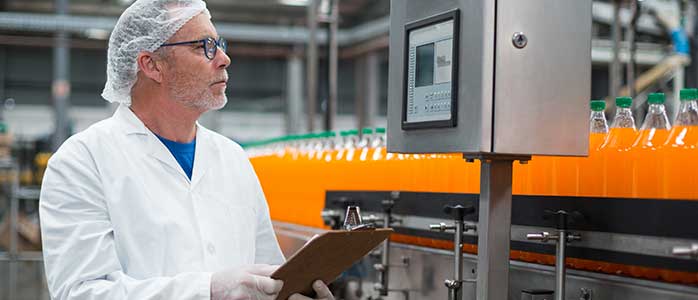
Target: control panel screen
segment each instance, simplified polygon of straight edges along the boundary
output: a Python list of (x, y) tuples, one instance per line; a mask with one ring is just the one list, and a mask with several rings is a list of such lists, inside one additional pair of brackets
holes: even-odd
[(416, 78), (415, 87), (420, 87), (432, 85), (434, 81), (434, 43), (428, 44), (416, 47), (416, 51), (417, 55), (416, 60)]
[(403, 122), (403, 129), (446, 127), (455, 127), (455, 86), (453, 81), (454, 73), (457, 69), (454, 39), (458, 38), (454, 34), (457, 28), (457, 10), (448, 13), (407, 25), (406, 59), (405, 94)]

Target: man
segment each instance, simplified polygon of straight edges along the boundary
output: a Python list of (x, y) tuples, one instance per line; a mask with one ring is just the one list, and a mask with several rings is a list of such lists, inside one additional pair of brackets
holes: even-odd
[[(203, 0), (138, 0), (121, 15), (110, 38), (108, 53), (108, 78), (102, 95), (106, 100), (122, 103), (114, 115), (73, 136), (65, 142), (50, 160), (42, 186), (40, 210), (45, 266), (49, 290), (53, 299), (274, 299), (284, 284), (268, 277), (284, 260), (273, 232), (266, 202), (257, 178), (243, 150), (237, 144), (195, 123), (202, 113), (225, 106), (226, 68), (231, 62), (225, 51), (226, 44), (217, 34)], [(313, 286), (319, 298), (334, 300), (325, 283), (317, 281)], [(297, 293), (289, 299), (310, 299)]]

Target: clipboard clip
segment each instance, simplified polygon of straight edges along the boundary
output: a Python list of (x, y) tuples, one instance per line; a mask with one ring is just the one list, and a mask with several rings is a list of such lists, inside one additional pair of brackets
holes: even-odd
[(344, 229), (348, 231), (371, 230), (375, 230), (375, 225), (371, 223), (363, 223), (362, 218), (360, 212), (360, 208), (357, 206), (348, 206), (346, 210), (346, 214), (343, 225)]

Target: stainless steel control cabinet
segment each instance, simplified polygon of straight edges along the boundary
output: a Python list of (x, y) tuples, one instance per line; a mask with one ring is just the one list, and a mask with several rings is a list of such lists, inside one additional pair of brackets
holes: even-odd
[(591, 0), (540, 0), (532, 1), (510, 0), (391, 0), (388, 109), (388, 151), (406, 153), (458, 152), (471, 154), (586, 156), (588, 151), (588, 125), (591, 71)]

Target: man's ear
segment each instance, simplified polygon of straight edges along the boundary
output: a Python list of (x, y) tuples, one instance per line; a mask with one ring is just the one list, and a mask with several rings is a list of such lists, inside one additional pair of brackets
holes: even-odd
[(142, 51), (144, 52), (139, 53), (137, 58), (137, 62), (139, 70), (148, 78), (156, 82), (161, 83), (163, 76), (162, 72), (163, 62), (159, 61), (157, 55), (151, 52)]

